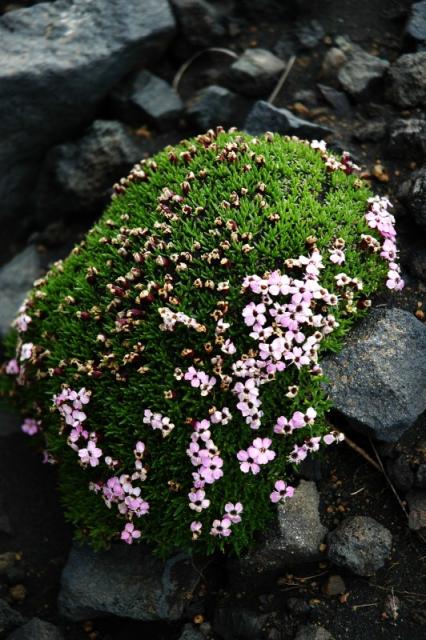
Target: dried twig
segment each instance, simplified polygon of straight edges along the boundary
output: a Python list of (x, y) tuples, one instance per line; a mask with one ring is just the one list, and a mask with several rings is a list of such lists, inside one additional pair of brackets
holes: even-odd
[(351, 607), (354, 611), (361, 608), (376, 606), (378, 605), (378, 602), (373, 602), (375, 603), (369, 603), (354, 605)]
[(382, 472), (382, 469), (376, 461), (371, 458), (367, 452), (355, 443), (344, 434), (345, 436), (344, 442), (366, 460), (380, 472)]
[(388, 484), (395, 496), (402, 510), (406, 516), (408, 521), (408, 513), (405, 507), (386, 471), (372, 439), (370, 437), (370, 444), (374, 452), (379, 465), (380, 470), (384, 476)]
[(173, 89), (177, 92), (178, 88), (183, 76), (191, 65), (193, 64), (193, 62), (202, 56), (207, 53), (220, 53), (231, 57), (237, 60), (238, 55), (234, 52), (232, 50), (220, 47), (210, 47), (196, 53), (184, 63), (180, 67), (174, 77), (172, 85)]
[(282, 74), (279, 79), (277, 84), (268, 99), (268, 103), (272, 105), (282, 88), (296, 60), (296, 56), (292, 55), (290, 58)]

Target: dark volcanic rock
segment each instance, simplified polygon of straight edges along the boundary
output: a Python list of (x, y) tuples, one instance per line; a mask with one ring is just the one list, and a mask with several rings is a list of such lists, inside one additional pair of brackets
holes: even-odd
[(262, 636), (262, 629), (268, 619), (268, 615), (263, 615), (251, 610), (238, 607), (234, 605), (221, 607), (220, 605), (216, 608), (213, 626), (218, 635), (225, 640), (234, 640), (239, 637), (242, 640), (259, 640)]
[(389, 74), (390, 86), (388, 92), (389, 99), (400, 107), (407, 108), (426, 105), (426, 51), (416, 53), (406, 54), (397, 59), (391, 66), (389, 70)]
[(123, 124), (113, 121), (97, 120), (92, 124), (83, 137), (75, 142), (66, 143), (52, 148), (49, 152), (42, 168), (35, 195), (37, 216), (40, 222), (44, 222), (56, 212), (60, 211), (62, 215), (72, 214), (76, 217), (101, 211), (111, 195), (113, 183), (128, 172), (131, 167), (142, 158), (143, 144), (140, 139), (132, 135)]
[(338, 115), (345, 115), (349, 114), (352, 110), (351, 105), (345, 93), (344, 93), (326, 85), (318, 84), (318, 87), (322, 95), (327, 102), (329, 104), (333, 107)]
[(353, 133), (354, 138), (361, 142), (370, 141), (376, 142), (382, 139), (386, 134), (387, 126), (385, 120), (373, 120), (363, 122), (356, 126)]
[(162, 130), (167, 128), (176, 123), (183, 110), (183, 104), (179, 96), (169, 84), (164, 80), (144, 69), (130, 80), (122, 84), (115, 89), (111, 96), (113, 115), (120, 120), (136, 126), (145, 123), (152, 124)]
[(18, 313), (19, 308), (24, 301), (35, 280), (41, 275), (41, 263), (39, 255), (35, 247), (30, 245), (0, 269), (0, 289), (1, 293), (0, 316), (0, 337), (4, 336)]
[(406, 206), (409, 212), (413, 217), (415, 222), (421, 227), (426, 228), (426, 166), (414, 172), (407, 181), (402, 184), (399, 192), (399, 196), (401, 200)]
[(388, 442), (395, 442), (415, 422), (417, 418), (426, 408), (426, 389), (424, 383), (426, 372), (426, 327), (410, 313), (399, 309), (374, 309), (351, 333), (343, 350), (338, 354), (328, 356), (321, 362), (329, 383), (327, 387), (333, 407), (347, 419), (354, 428)]
[(389, 530), (372, 518), (364, 516), (354, 516), (347, 518), (333, 531), (328, 536), (328, 556), (330, 561), (336, 565), (348, 569), (359, 576), (370, 576), (385, 565), (385, 561), (390, 555), (392, 543), (392, 536)]
[(295, 36), (302, 48), (309, 49), (315, 48), (319, 44), (325, 33), (321, 23), (316, 20), (303, 21), (297, 21), (294, 27)]
[(11, 434), (20, 432), (20, 427), (22, 423), (22, 420), (20, 416), (14, 412), (3, 409), (0, 409), (0, 438)]
[(95, 552), (86, 547), (74, 546), (62, 575), (59, 599), (59, 607), (62, 614), (68, 618), (76, 621), (110, 614), (144, 621), (161, 620), (175, 621), (180, 619), (187, 604), (200, 579), (201, 575), (187, 555), (181, 554), (176, 555), (164, 562), (152, 556), (150, 552), (141, 545), (130, 547), (118, 544), (105, 552)]
[(396, 157), (409, 160), (426, 158), (426, 119), (420, 118), (410, 118), (408, 119), (399, 119), (392, 123), (390, 130), (390, 136), (388, 149), (390, 154)]
[(395, 460), (389, 460), (387, 464), (388, 475), (393, 482), (397, 489), (406, 492), (410, 490), (414, 483), (414, 472), (411, 467), (408, 457), (401, 453)]
[(111, 3), (100, 0), (61, 0), (41, 3), (28, 8), (9, 12), (0, 17), (0, 56), (2, 63), (0, 70), (0, 185), (1, 217), (25, 206), (29, 191), (34, 183), (41, 158), (50, 146), (64, 140), (92, 118), (96, 107), (118, 81), (139, 64), (158, 59), (174, 35), (175, 21), (168, 0), (117, 0)]
[(328, 135), (331, 131), (326, 127), (300, 118), (296, 116), (290, 111), (284, 108), (278, 108), (265, 101), (257, 101), (248, 115), (243, 129), (255, 135), (270, 131), (279, 133), (285, 135), (295, 135), (302, 138), (313, 139)]
[(202, 48), (207, 46), (226, 34), (224, 27), (221, 23), (220, 15), (213, 5), (205, 0), (171, 0), (179, 24), (181, 35), (191, 46)]
[(314, 482), (301, 480), (292, 498), (287, 500), (284, 504), (279, 504), (277, 511), (277, 522), (276, 526), (271, 527), (259, 546), (237, 560), (230, 563), (230, 579), (237, 584), (243, 584), (253, 578), (260, 580), (277, 574), (286, 568), (316, 561), (322, 557), (319, 548), (328, 530), (322, 525), (319, 515), (319, 495)]
[(298, 630), (294, 639), (295, 640), (334, 640), (332, 635), (328, 631), (322, 627), (314, 625), (302, 625)]
[(225, 127), (236, 126), (241, 125), (244, 120), (244, 116), (248, 109), (247, 102), (242, 98), (228, 89), (217, 85), (211, 85), (201, 90), (194, 98), (189, 106), (187, 111), (188, 115), (194, 122), (199, 129), (203, 131), (221, 125)]
[(204, 640), (205, 637), (194, 625), (190, 624), (186, 624), (178, 640)]
[(4, 633), (24, 624), (25, 620), (21, 614), (21, 613), (14, 609), (4, 600), (0, 598), (0, 634)]
[(420, 2), (416, 2), (411, 7), (409, 18), (406, 27), (406, 33), (409, 38), (416, 43), (418, 50), (425, 50), (426, 46), (426, 0), (421, 0)]
[(388, 61), (369, 54), (356, 45), (350, 51), (349, 60), (338, 70), (338, 78), (340, 83), (346, 92), (356, 99), (361, 99), (368, 96), (369, 92), (382, 78), (390, 65)]
[(253, 49), (246, 49), (242, 55), (231, 65), (227, 74), (227, 84), (235, 91), (250, 96), (259, 96), (264, 94), (273, 89), (275, 83), (279, 75), (283, 70), (285, 66), (284, 62), (269, 51), (264, 49), (257, 48)]
[(41, 620), (37, 618), (33, 618), (32, 620), (11, 634), (8, 638), (8, 640), (63, 640), (63, 636), (57, 627), (50, 623)]

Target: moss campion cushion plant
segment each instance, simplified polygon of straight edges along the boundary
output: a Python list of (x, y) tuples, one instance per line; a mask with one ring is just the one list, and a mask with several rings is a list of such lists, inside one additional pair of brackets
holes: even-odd
[(272, 519), (278, 502), (292, 497), (291, 479), (299, 462), (341, 438), (325, 421), (328, 402), (323, 389), (320, 363), (323, 352), (337, 350), (353, 321), (369, 307), (371, 294), (384, 284), (397, 290), (403, 286), (398, 267), (393, 216), (387, 198), (373, 197), (368, 186), (357, 177), (347, 153), (340, 160), (327, 152), (324, 141), (311, 143), (268, 133), (256, 139), (240, 132), (217, 129), (141, 162), (115, 189), (115, 195), (105, 214), (65, 261), (55, 264), (46, 277), (38, 281), (15, 322), (16, 331), (9, 339), (10, 358), (2, 375), (3, 394), (20, 404), (24, 417), (23, 430), (42, 445), (46, 462), (58, 463), (62, 500), (68, 517), (81, 537), (100, 549), (116, 538), (130, 544), (139, 539), (155, 545), (160, 554), (182, 547), (209, 553), (227, 546), (240, 553)]

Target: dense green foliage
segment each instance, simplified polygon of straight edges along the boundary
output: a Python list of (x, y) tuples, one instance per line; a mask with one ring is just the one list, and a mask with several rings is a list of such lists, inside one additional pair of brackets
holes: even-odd
[[(119, 536), (126, 519), (113, 505), (107, 509), (101, 493), (88, 490), (89, 482), (103, 484), (110, 476), (133, 472), (135, 442), (145, 442), (143, 462), (148, 474), (140, 493), (150, 506), (148, 514), (132, 520), (146, 540), (164, 554), (174, 548), (194, 548), (209, 552), (226, 545), (238, 552), (251, 544), (254, 534), (265, 527), (277, 507), (268, 499), (277, 479), (291, 479), (294, 467), (287, 458), (295, 443), (301, 444), (307, 436), (321, 436), (331, 431), (324, 418), (328, 405), (319, 375), (312, 375), (307, 367), (290, 366), (261, 388), (263, 416), (259, 431), (251, 430), (235, 407), (237, 401), (229, 386), (216, 384), (205, 397), (186, 381), (176, 379), (175, 368), (185, 371), (192, 366), (214, 376), (211, 358), (221, 353), (221, 340), (214, 334), (220, 317), (231, 324), (226, 335), (237, 347), (235, 359), (257, 346), (240, 314), (247, 303), (259, 300), (241, 287), (246, 275), (290, 271), (283, 261), (308, 255), (316, 247), (323, 256), (324, 266), (319, 283), (340, 298), (332, 313), (340, 325), (321, 341), (320, 353), (338, 349), (353, 320), (369, 304), (364, 301), (385, 281), (387, 266), (377, 253), (361, 248), (361, 234), (373, 233), (365, 219), (370, 188), (341, 169), (328, 170), (323, 154), (307, 143), (272, 135), (253, 140), (245, 134), (219, 132), (170, 147), (137, 168), (85, 239), (62, 264), (55, 265), (33, 291), (25, 311), (31, 319), (25, 332), (9, 339), (10, 357), (15, 356), (16, 342), (34, 345), (17, 381), (10, 375), (2, 376), (5, 393), (18, 403), (24, 415), (41, 421), (40, 433), (34, 439), (45, 442), (51, 460), (58, 461), (61, 493), (67, 517), (74, 524), (79, 536), (100, 549)], [(211, 506), (197, 514), (187, 507), (194, 469), (186, 453), (194, 421), (207, 418), (212, 407), (231, 409), (232, 421), (212, 426), (212, 436), (224, 462), (224, 477), (204, 488)], [(119, 463), (112, 472), (103, 461), (98, 466), (80, 465), (78, 452), (67, 444), (68, 430), (52, 401), (64, 383), (77, 391), (83, 386), (92, 393), (84, 427), (97, 434), (97, 446)], [(256, 474), (242, 473), (235, 455), (259, 436), (272, 438), (276, 457)], [(306, 410), (313, 406), (318, 414), (314, 422), (288, 436), (276, 436), (271, 432), (278, 416)], [(209, 535), (213, 519), (221, 518), (226, 503), (243, 503), (242, 522), (232, 527), (232, 535), (225, 538)], [(174, 331), (161, 331), (158, 309), (164, 307), (187, 314), (206, 327), (198, 331), (177, 323)], [(175, 428), (167, 437), (142, 422), (146, 408), (169, 417)], [(334, 276), (342, 272), (363, 282), (363, 289), (343, 295)], [(345, 240), (345, 261), (342, 266), (328, 260), (337, 237)], [(195, 520), (203, 522), (203, 532), (196, 542), (191, 541), (190, 523)], [(294, 399), (286, 396), (288, 385), (300, 386)], [(164, 188), (182, 197), (173, 199)], [(218, 282), (230, 283), (218, 290)]]

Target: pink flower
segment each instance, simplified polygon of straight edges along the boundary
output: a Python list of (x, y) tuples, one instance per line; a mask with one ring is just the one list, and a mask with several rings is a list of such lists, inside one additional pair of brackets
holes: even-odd
[(270, 499), (274, 504), (280, 501), (284, 501), (287, 498), (291, 498), (294, 494), (294, 487), (287, 485), (283, 480), (279, 480), (274, 485), (275, 489), (270, 495)]
[(212, 527), (210, 533), (212, 536), (219, 537), (228, 537), (231, 533), (231, 522), (227, 517), (221, 520), (217, 519), (213, 521)]
[(21, 345), (20, 360), (22, 361), (29, 360), (32, 356), (34, 346), (33, 343), (25, 343)]
[(269, 438), (256, 438), (248, 449), (248, 453), (255, 461), (259, 465), (267, 464), (267, 463), (275, 458), (276, 454), (275, 452), (269, 449), (272, 442)]
[(14, 358), (9, 361), (6, 366), (5, 369), (6, 374), (11, 375), (19, 375), (20, 372), (20, 368), (16, 359)]
[(191, 509), (197, 512), (201, 512), (204, 509), (208, 508), (210, 505), (210, 500), (205, 498), (205, 490), (199, 489), (195, 491), (191, 491), (188, 495), (190, 501), (189, 505), (190, 509)]
[(237, 454), (237, 458), (240, 462), (240, 468), (243, 473), (248, 473), (249, 471), (254, 475), (260, 472), (260, 467), (254, 459), (250, 456), (248, 452), (244, 450), (240, 450)]
[(33, 436), (37, 434), (40, 430), (40, 426), (41, 422), (31, 418), (26, 418), (21, 426), (21, 430), (26, 434), (30, 436)]
[(102, 450), (96, 447), (95, 441), (90, 440), (88, 443), (86, 448), (80, 449), (78, 453), (81, 460), (83, 464), (90, 464), (91, 468), (99, 465), (99, 459), (102, 455)]
[(190, 525), (190, 529), (192, 533), (192, 539), (195, 540), (201, 535), (202, 527), (202, 523), (198, 521), (192, 521)]
[(30, 316), (24, 313), (23, 313), (19, 315), (18, 316), (13, 323), (16, 328), (17, 328), (18, 332), (23, 332), (27, 331), (29, 323), (31, 323), (32, 320)]
[(247, 326), (252, 326), (255, 324), (262, 325), (266, 323), (266, 316), (264, 315), (266, 311), (266, 307), (263, 303), (256, 305), (253, 301), (244, 308), (242, 314), (245, 322)]
[(241, 517), (240, 515), (243, 511), (243, 506), (240, 502), (234, 503), (236, 504), (230, 503), (225, 504), (225, 518), (227, 518), (234, 524), (241, 522)]
[(343, 251), (339, 249), (332, 249), (334, 250), (329, 250), (330, 252), (330, 261), (334, 263), (334, 264), (338, 264), (340, 265), (344, 263), (345, 261), (345, 255)]
[(121, 533), (121, 539), (128, 544), (132, 544), (134, 540), (141, 538), (141, 531), (135, 528), (134, 523), (127, 523)]
[(223, 467), (223, 460), (219, 456), (215, 456), (209, 460), (203, 460), (202, 466), (200, 468), (200, 476), (204, 479), (207, 484), (212, 484), (223, 476), (222, 465)]
[(308, 451), (307, 452), (307, 448), (305, 445), (299, 446), (296, 444), (291, 452), (288, 457), (288, 460), (293, 463), (298, 464), (305, 459), (306, 459)]

